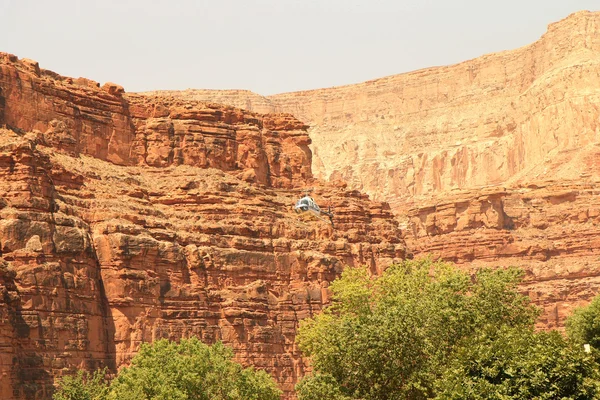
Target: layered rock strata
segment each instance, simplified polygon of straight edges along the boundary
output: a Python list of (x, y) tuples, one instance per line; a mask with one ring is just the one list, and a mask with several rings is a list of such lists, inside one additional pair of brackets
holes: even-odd
[(38, 131), (42, 133), (46, 144), (59, 148), (74, 156), (84, 154), (120, 165), (144, 165), (160, 167), (175, 165), (187, 165), (216, 168), (254, 179), (259, 183), (275, 187), (293, 187), (292, 181), (298, 186), (311, 179), (311, 154), (305, 125), (289, 115), (280, 114), (263, 116), (216, 104), (183, 101), (165, 97), (148, 98), (144, 96), (125, 95), (122, 87), (109, 83), (102, 86), (88, 79), (62, 77), (53, 72), (41, 69), (36, 62), (25, 59), (19, 61), (16, 56), (0, 53), (0, 121), (8, 127), (24, 131)]
[(449, 191), (492, 185), (505, 185), (520, 181), (555, 179), (577, 180), (586, 173), (600, 179), (597, 161), (600, 129), (600, 13), (582, 11), (549, 26), (547, 33), (535, 43), (515, 50), (487, 55), (455, 65), (431, 68), (346, 86), (281, 94), (265, 97), (246, 91), (189, 90), (178, 92), (155, 92), (186, 99), (213, 100), (263, 112), (288, 112), (308, 124), (313, 150), (313, 171), (318, 178), (343, 179), (353, 188), (364, 191), (376, 199), (388, 201), (395, 209), (412, 196), (442, 194)]
[(309, 124), (313, 153), (313, 172), (323, 179), (344, 179), (353, 188), (365, 191), (374, 198), (388, 201), (402, 224), (408, 247), (418, 256), (431, 255), (453, 261), (465, 267), (483, 265), (516, 265), (528, 270), (526, 290), (545, 309), (540, 323), (545, 327), (560, 326), (573, 307), (585, 303), (600, 291), (600, 256), (596, 199), (600, 186), (600, 13), (581, 11), (549, 26), (547, 32), (535, 43), (515, 50), (487, 55), (455, 65), (425, 69), (348, 86), (283, 94), (265, 97), (246, 91), (219, 91), (195, 90), (156, 93), (186, 99), (213, 99), (253, 110), (289, 112)]
[[(348, 265), (369, 265), (375, 272), (406, 255), (405, 245), (388, 205), (370, 201), (367, 196), (339, 185), (323, 184), (313, 179), (306, 126), (288, 114), (262, 115), (225, 106), (171, 98), (128, 95), (117, 85), (68, 78), (40, 69), (37, 63), (4, 54), (0, 55), (0, 138), (0, 293), (0, 399), (49, 399), (54, 379), (77, 368), (118, 367), (127, 363), (142, 342), (197, 336), (208, 342), (221, 340), (234, 348), (238, 361), (269, 371), (278, 381), (288, 397), (306, 366), (294, 342), (298, 321), (320, 310), (328, 300), (328, 284)], [(298, 217), (290, 207), (308, 188), (319, 203), (335, 209), (335, 229), (323, 220)]]
[(543, 310), (538, 326), (546, 328), (561, 327), (573, 308), (587, 303), (600, 292), (600, 182), (584, 181), (576, 183), (550, 182), (545, 181), (508, 189), (495, 187), (474, 191), (458, 191), (443, 198), (425, 198), (415, 199), (414, 203), (401, 211), (406, 217), (403, 226), (407, 245), (417, 257), (431, 254), (456, 263), (467, 268), (475, 268), (483, 266), (520, 266), (526, 271), (525, 282), (522, 288)]
[[(560, 326), (573, 307), (588, 302), (600, 289), (599, 237), (600, 148), (598, 140), (600, 115), (600, 13), (579, 12), (551, 26), (538, 42), (516, 50), (488, 55), (452, 66), (427, 69), (348, 86), (264, 97), (245, 91), (190, 91), (126, 94), (120, 86), (64, 77), (42, 69), (34, 62), (0, 54), (0, 122), (10, 129), (1, 131), (0, 187), (0, 347), (0, 398), (42, 398), (50, 392), (51, 379), (76, 366), (122, 365), (134, 352), (140, 342), (160, 337), (202, 336), (207, 341), (221, 339), (235, 346), (240, 361), (272, 371), (288, 394), (305, 367), (292, 341), (297, 321), (327, 302), (327, 285), (344, 265), (368, 264), (375, 271), (405, 254), (404, 240), (417, 257), (432, 254), (467, 267), (517, 265), (527, 270), (525, 290), (544, 310), (540, 326)], [(305, 188), (313, 188), (318, 201), (333, 204), (339, 218), (334, 231), (321, 221), (299, 221), (288, 208)], [(385, 204), (370, 202), (353, 189), (364, 190), (377, 199), (389, 201), (401, 225), (399, 230)], [(349, 188), (314, 182), (310, 164), (319, 178), (348, 180)], [(254, 111), (246, 111), (201, 101), (213, 101)]]

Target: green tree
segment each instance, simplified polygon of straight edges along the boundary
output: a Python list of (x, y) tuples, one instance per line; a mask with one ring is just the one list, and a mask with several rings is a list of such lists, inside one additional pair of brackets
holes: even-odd
[(311, 388), (322, 390), (324, 386), (335, 387), (340, 396), (357, 399), (423, 399), (435, 397), (434, 382), (439, 379), (457, 349), (465, 343), (465, 339), (485, 329), (532, 327), (538, 312), (525, 297), (516, 291), (522, 275), (518, 269), (496, 270), (481, 270), (473, 277), (445, 263), (423, 260), (404, 262), (389, 268), (379, 277), (371, 279), (366, 269), (346, 269), (341, 278), (332, 284), (333, 304), (317, 317), (303, 321), (298, 332), (298, 342), (303, 352), (311, 358), (315, 372), (298, 386), (300, 400), (311, 399)]
[(588, 344), (598, 350), (600, 350), (600, 296), (596, 296), (588, 306), (577, 308), (572, 315), (572, 316), (567, 319), (566, 324), (567, 332), (570, 338), (580, 344)]
[(80, 370), (73, 376), (65, 376), (60, 382), (57, 390), (53, 396), (53, 400), (105, 400), (108, 392), (109, 382), (107, 378), (107, 368), (90, 373), (86, 371)]
[(503, 328), (499, 329), (488, 329), (470, 338), (459, 349), (441, 378), (436, 381), (436, 399), (453, 400), (528, 400), (567, 399), (588, 400), (597, 399), (600, 394), (598, 366), (592, 356), (584, 352), (582, 348), (571, 344), (557, 331), (535, 333), (533, 329)]
[(252, 368), (244, 368), (233, 360), (233, 351), (219, 342), (209, 347), (196, 338), (182, 340), (178, 343), (162, 340), (142, 345), (138, 354), (133, 358), (129, 367), (123, 368), (110, 384), (104, 379), (106, 370), (90, 374), (80, 371), (73, 377), (68, 376), (62, 379), (53, 400), (279, 400), (281, 393), (272, 377), (264, 371), (257, 371)]
[(350, 400), (350, 398), (342, 394), (340, 387), (333, 377), (329, 375), (317, 374), (318, 375), (311, 376), (298, 383), (296, 387), (296, 392), (299, 398), (303, 400)]
[(251, 400), (278, 400), (281, 393), (274, 381), (266, 372), (242, 367), (232, 360), (234, 351), (220, 343), (209, 346), (193, 338), (176, 343), (161, 339), (151, 344), (143, 344), (138, 354), (132, 359), (131, 366), (124, 368), (110, 386), (109, 400)]

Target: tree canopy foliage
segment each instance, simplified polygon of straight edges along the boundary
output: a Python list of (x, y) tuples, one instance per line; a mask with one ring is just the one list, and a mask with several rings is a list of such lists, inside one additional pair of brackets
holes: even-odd
[(242, 368), (240, 364), (234, 362), (232, 350), (220, 343), (209, 346), (196, 339), (182, 339), (179, 343), (162, 340), (142, 345), (139, 352), (132, 360), (130, 366), (122, 369), (114, 380), (109, 385), (94, 374), (90, 380), (90, 375), (83, 373), (63, 379), (58, 390), (53, 397), (54, 400), (278, 400), (281, 393), (273, 379), (265, 371), (257, 371), (252, 368)]
[(599, 393), (599, 381), (598, 366), (591, 355), (585, 353), (581, 347), (570, 344), (558, 331), (536, 332), (532, 330), (502, 328), (498, 330), (487, 330), (476, 335), (465, 345), (460, 347), (444, 372), (443, 377), (436, 382), (437, 398), (457, 400), (469, 399), (478, 400), (531, 399), (596, 399)]
[(91, 373), (86, 371), (80, 370), (73, 376), (66, 376), (61, 379), (58, 390), (53, 396), (53, 400), (105, 400), (108, 393), (109, 383), (106, 369), (101, 369)]
[[(405, 262), (388, 268), (380, 277), (370, 277), (366, 268), (346, 268), (341, 278), (332, 284), (333, 304), (322, 313), (301, 323), (297, 339), (301, 349), (311, 358), (315, 373), (305, 378), (297, 387), (300, 400), (326, 399), (333, 400), (351, 399), (376, 400), (441, 398), (446, 399), (552, 399), (556, 398), (591, 399), (599, 392), (593, 360), (557, 333), (536, 333), (533, 328), (538, 311), (517, 289), (523, 274), (519, 269), (482, 269), (472, 276), (445, 263), (422, 260)], [(467, 391), (461, 391), (465, 382)]]
[(570, 337), (581, 344), (588, 344), (598, 350), (600, 350), (600, 296), (596, 296), (588, 306), (579, 308), (575, 310), (571, 317), (567, 319), (566, 324), (567, 331)]

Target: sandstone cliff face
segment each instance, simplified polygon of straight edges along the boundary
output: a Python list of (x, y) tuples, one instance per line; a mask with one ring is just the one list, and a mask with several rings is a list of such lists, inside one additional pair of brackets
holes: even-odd
[(27, 59), (18, 61), (16, 56), (0, 53), (0, 115), (4, 124), (25, 131), (40, 131), (47, 144), (57, 147), (74, 156), (84, 154), (120, 165), (144, 165), (162, 167), (174, 165), (188, 165), (219, 168), (225, 171), (238, 171), (248, 179), (252, 177), (258, 182), (276, 187), (292, 187), (292, 180), (299, 186), (312, 177), (310, 167), (311, 163), (310, 142), (304, 124), (289, 115), (278, 114), (263, 117), (256, 114), (214, 104), (180, 101), (164, 97), (149, 99), (145, 96), (125, 95), (122, 87), (109, 83), (102, 86), (88, 79), (62, 77), (53, 72), (40, 69), (37, 63)]
[[(0, 127), (0, 185), (0, 399), (49, 399), (54, 378), (77, 368), (117, 367), (127, 362), (142, 342), (197, 336), (208, 342), (219, 340), (233, 346), (240, 361), (272, 372), (288, 396), (306, 367), (293, 341), (299, 320), (321, 309), (328, 300), (328, 285), (346, 265), (369, 265), (374, 272), (405, 256), (405, 245), (390, 208), (342, 185), (324, 184), (312, 179), (310, 144), (305, 125), (287, 114), (262, 115), (229, 107), (162, 96), (158, 98), (125, 94), (117, 84), (98, 85), (90, 80), (66, 78), (39, 68), (38, 63), (0, 54)], [(336, 210), (335, 229), (321, 220), (299, 219), (290, 208), (307, 187), (314, 188), (313, 197)]]
[[(74, 367), (122, 366), (143, 341), (197, 335), (208, 341), (220, 339), (234, 346), (240, 360), (271, 371), (288, 395), (305, 366), (293, 342), (298, 320), (319, 310), (327, 300), (329, 283), (345, 265), (367, 264), (375, 271), (406, 254), (404, 243), (417, 256), (432, 254), (468, 267), (518, 265), (528, 272), (524, 289), (544, 310), (540, 326), (560, 326), (573, 307), (589, 301), (600, 289), (600, 201), (600, 126), (600, 13), (581, 12), (551, 26), (536, 44), (446, 67), (433, 68), (343, 87), (263, 97), (246, 91), (192, 91), (127, 94), (117, 85), (63, 77), (40, 68), (35, 62), (0, 53), (0, 126), (0, 164), (0, 398), (44, 398), (51, 391), (52, 379)], [(307, 186), (313, 188), (318, 201), (336, 208), (336, 231), (320, 221), (300, 221), (288, 208)], [(401, 225), (397, 226), (387, 205), (370, 201), (356, 189), (390, 202)], [(349, 188), (313, 180), (310, 165), (318, 178), (348, 181)]]
[(374, 198), (390, 202), (393, 208), (414, 196), (439, 194), (452, 190), (510, 183), (521, 180), (550, 178), (575, 179), (584, 173), (600, 177), (597, 165), (600, 106), (600, 13), (580, 12), (549, 26), (547, 33), (534, 44), (515, 50), (492, 54), (451, 66), (431, 68), (369, 81), (361, 84), (263, 97), (246, 91), (191, 90), (179, 92), (161, 92), (187, 99), (214, 100), (261, 112), (288, 112), (310, 125), (309, 133), (313, 142), (313, 171), (318, 178), (342, 178), (354, 188), (363, 190)]
[(407, 245), (416, 255), (432, 254), (470, 268), (485, 266), (520, 266), (526, 270), (525, 284), (521, 287), (544, 311), (538, 325), (545, 328), (562, 326), (566, 317), (571, 314), (574, 307), (584, 305), (599, 293), (600, 285), (600, 186), (598, 182), (540, 182), (510, 189), (492, 187), (482, 190), (461, 191), (443, 197), (418, 199), (411, 207), (400, 210), (407, 218), (404, 225)]
[(600, 177), (595, 161), (599, 153), (600, 79), (600, 13), (581, 13), (550, 26), (548, 31), (538, 42), (517, 50), (488, 55), (453, 66), (433, 68), (324, 91), (293, 93), (273, 96), (273, 102), (314, 127), (310, 133), (314, 143), (314, 171), (318, 177), (341, 177), (354, 187), (365, 191), (377, 199), (389, 201), (393, 207), (414, 196), (439, 194), (452, 190), (511, 183), (515, 181), (545, 178), (578, 178), (582, 172)]
[(401, 223), (407, 245), (416, 256), (432, 254), (468, 267), (518, 265), (528, 270), (527, 284), (523, 287), (545, 310), (541, 322), (545, 327), (560, 326), (573, 307), (587, 302), (600, 291), (600, 240), (596, 200), (600, 187), (600, 13), (580, 12), (548, 27), (548, 32), (537, 42), (519, 49), (485, 56), (452, 66), (431, 68), (348, 86), (263, 97), (249, 92), (193, 90), (162, 94), (191, 99), (214, 99), (253, 110), (289, 112), (310, 125), (315, 176), (327, 179), (343, 179), (353, 188), (365, 191), (374, 198), (388, 201)]

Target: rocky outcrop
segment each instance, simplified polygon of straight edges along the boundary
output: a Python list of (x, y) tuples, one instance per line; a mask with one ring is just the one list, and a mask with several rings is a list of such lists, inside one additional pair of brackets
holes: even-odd
[(305, 185), (312, 179), (310, 141), (306, 131), (307, 126), (290, 115), (282, 114), (271, 114), (263, 116), (213, 104), (196, 105), (166, 97), (153, 97), (131, 95), (126, 98), (135, 134), (134, 139), (128, 143), (130, 151), (130, 163), (159, 167), (175, 165), (188, 165), (200, 167), (210, 167), (234, 173), (248, 181), (275, 187), (291, 187)]
[[(369, 201), (368, 197), (343, 185), (324, 184), (312, 178), (310, 144), (304, 124), (287, 114), (263, 115), (215, 104), (126, 94), (117, 84), (99, 85), (88, 80), (66, 78), (40, 68), (36, 63), (4, 54), (0, 56), (0, 103), (3, 107), (0, 134), (0, 388), (2, 399), (49, 399), (54, 379), (77, 368), (108, 367), (113, 370), (128, 362), (142, 342), (197, 336), (208, 342), (220, 340), (234, 347), (238, 361), (270, 371), (289, 397), (296, 381), (307, 367), (293, 341), (299, 320), (320, 310), (328, 301), (328, 284), (348, 265), (369, 265), (374, 272), (407, 255), (400, 231), (387, 204)], [(335, 209), (335, 228), (322, 220), (298, 217), (290, 206), (309, 188), (318, 202)]]
[[(0, 126), (0, 208), (0, 398), (48, 398), (54, 378), (76, 367), (117, 366), (126, 363), (142, 341), (196, 335), (207, 341), (222, 340), (233, 346), (240, 361), (271, 371), (288, 395), (306, 367), (293, 341), (298, 320), (319, 310), (328, 300), (328, 285), (346, 265), (368, 264), (375, 272), (407, 254), (405, 244), (417, 257), (432, 254), (466, 267), (518, 265), (528, 273), (523, 288), (544, 310), (540, 327), (560, 326), (574, 306), (586, 303), (600, 290), (600, 202), (600, 148), (598, 140), (600, 115), (600, 13), (580, 12), (552, 25), (538, 42), (516, 50), (488, 55), (452, 66), (427, 69), (348, 86), (264, 97), (245, 91), (189, 91), (128, 94), (118, 85), (64, 77), (42, 69), (35, 62), (0, 53)], [(336, 229), (319, 220), (301, 220), (289, 208), (308, 187), (319, 202), (335, 207)], [(372, 202), (357, 189), (392, 204)], [(316, 177), (349, 185), (325, 183), (312, 178), (311, 165)]]
[(301, 186), (312, 178), (310, 144), (305, 125), (290, 115), (282, 114), (264, 116), (216, 104), (175, 100), (165, 96), (150, 98), (146, 96), (125, 95), (122, 87), (109, 83), (102, 85), (84, 78), (75, 79), (61, 76), (53, 72), (40, 69), (37, 63), (30, 60), (19, 60), (13, 55), (0, 52), (0, 123), (24, 131), (40, 132), (45, 143), (73, 156), (84, 154), (120, 165), (144, 165), (160, 167), (183, 165), (218, 168), (225, 171), (238, 173), (248, 179), (275, 187)]

